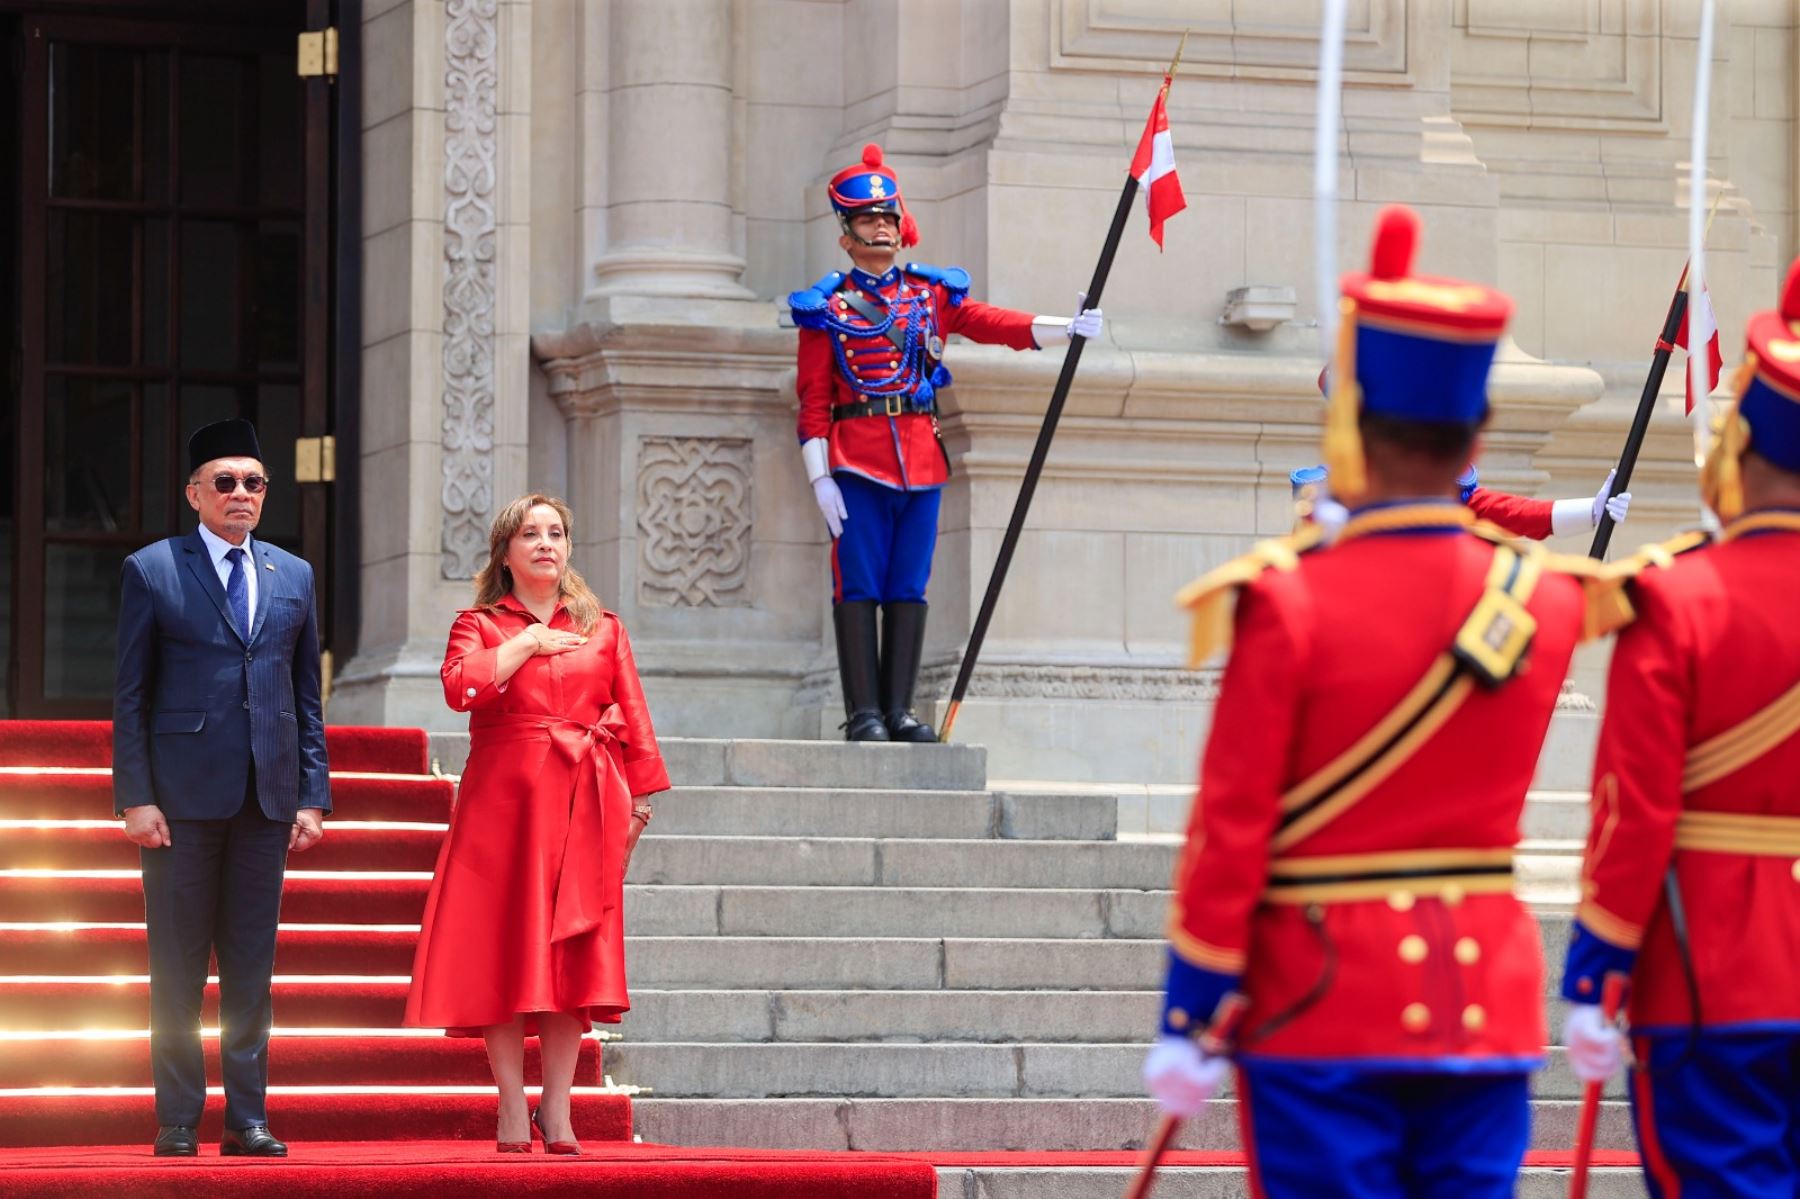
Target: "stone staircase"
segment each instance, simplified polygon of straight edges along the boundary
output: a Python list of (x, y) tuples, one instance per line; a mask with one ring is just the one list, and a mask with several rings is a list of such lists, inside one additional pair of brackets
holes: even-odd
[[(1137, 1149), (1155, 1118), (1137, 1074), (1158, 1010), (1168, 889), (1187, 801), (1172, 789), (1041, 783), (988, 784), (980, 747), (848, 746), (829, 742), (667, 740), (663, 744), (676, 789), (661, 798), (628, 880), (628, 956), (635, 1005), (605, 1056), (613, 1080), (649, 1089), (635, 1104), (635, 1129), (646, 1140), (677, 1144), (961, 1152)], [(1548, 960), (1561, 963), (1586, 808), (1572, 777), (1592, 730), (1567, 736), (1570, 752), (1550, 755), (1527, 815), (1520, 885), (1541, 916)], [(956, 1167), (939, 1172), (943, 1197), (1122, 1195), (1128, 1172), (1117, 1168)], [(1579, 1089), (1558, 1052), (1538, 1081), (1533, 1148), (1566, 1151), (1572, 1140)], [(1242, 1172), (1213, 1168), (1174, 1169), (1156, 1188), (1164, 1199), (1242, 1196)], [(1228, 1094), (1183, 1133), (1182, 1148), (1231, 1149), (1237, 1142), (1235, 1106)], [(1601, 1147), (1631, 1149), (1628, 1113), (1615, 1095), (1601, 1114)], [(1618, 1199), (1644, 1194), (1633, 1170), (1599, 1171), (1591, 1194)], [(1520, 1195), (1562, 1195), (1562, 1172), (1529, 1170)], [(433, 737), (445, 771), (460, 769), (464, 739)]]

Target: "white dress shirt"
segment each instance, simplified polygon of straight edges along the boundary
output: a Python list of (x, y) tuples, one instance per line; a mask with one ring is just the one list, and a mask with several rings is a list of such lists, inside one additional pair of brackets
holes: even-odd
[[(243, 567), (246, 579), (248, 607), (252, 628), (255, 621), (259, 591), (258, 568), (253, 551), (253, 539), (247, 534), (243, 546), (237, 548), (207, 528), (204, 524), (199, 524), (198, 531), (210, 555), (222, 587), (228, 592), (232, 564), (226, 555), (231, 549), (240, 548), (245, 552)], [(239, 630), (248, 638), (250, 629)]]

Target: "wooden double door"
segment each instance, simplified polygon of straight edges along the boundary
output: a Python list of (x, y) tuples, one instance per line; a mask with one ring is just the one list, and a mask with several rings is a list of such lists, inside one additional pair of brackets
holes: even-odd
[(13, 468), (0, 513), (0, 599), (8, 632), (0, 716), (99, 717), (110, 712), (120, 564), (137, 547), (195, 526), (184, 495), (187, 435), (206, 422), (243, 415), (256, 423), (272, 483), (258, 535), (308, 558), (317, 570), (324, 616), (331, 619), (335, 506), (319, 455), (339, 416), (332, 370), (339, 273), (334, 260), (336, 79), (297, 73), (297, 34), (331, 24), (333, 0), (15, 5), (0, 0), (0, 30), (14, 65), (0, 157), (12, 180), (0, 202), (0, 274), (8, 369), (0, 385), (8, 410), (0, 458)]

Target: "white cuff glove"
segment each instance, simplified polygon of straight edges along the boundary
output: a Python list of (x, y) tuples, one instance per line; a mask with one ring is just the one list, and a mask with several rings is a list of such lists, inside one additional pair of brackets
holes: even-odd
[(844, 522), (848, 515), (841, 491), (829, 471), (829, 444), (826, 438), (812, 438), (802, 444), (802, 458), (817, 501), (831, 536), (835, 539), (841, 536)]
[(1182, 1037), (1164, 1036), (1159, 1039), (1147, 1055), (1143, 1069), (1143, 1076), (1147, 1088), (1164, 1113), (1183, 1119), (1195, 1117), (1219, 1090), (1229, 1067), (1228, 1058), (1206, 1056), (1193, 1041)]
[(1328, 496), (1321, 496), (1312, 503), (1311, 520), (1322, 530), (1326, 542), (1333, 541), (1348, 519), (1349, 515), (1348, 509), (1342, 504)]
[(1040, 349), (1065, 343), (1078, 335), (1086, 339), (1100, 338), (1104, 328), (1103, 312), (1100, 308), (1085, 308), (1085, 293), (1080, 293), (1077, 304), (1078, 315), (1072, 318), (1056, 316), (1037, 316), (1032, 323), (1033, 338)]
[(1574, 1005), (1570, 1010), (1565, 1024), (1564, 1039), (1572, 1071), (1584, 1083), (1604, 1082), (1620, 1073), (1625, 1066), (1623, 1037), (1619, 1029), (1605, 1019), (1599, 1005)]
[(1630, 491), (1624, 491), (1615, 496), (1608, 495), (1617, 472), (1615, 468), (1610, 471), (1594, 499), (1591, 510), (1592, 525), (1598, 527), (1603, 513), (1610, 516), (1615, 523), (1622, 523), (1626, 518), (1632, 497)]

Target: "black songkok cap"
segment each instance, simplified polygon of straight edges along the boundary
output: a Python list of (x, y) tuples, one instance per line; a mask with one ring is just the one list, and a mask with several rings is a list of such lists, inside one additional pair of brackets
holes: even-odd
[(221, 458), (252, 458), (262, 462), (262, 455), (254, 425), (247, 420), (233, 419), (206, 425), (195, 431), (190, 437), (188, 443), (190, 475), (206, 463)]

